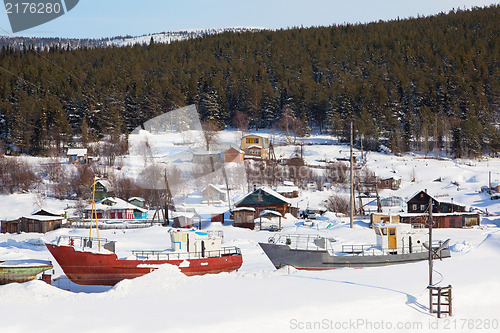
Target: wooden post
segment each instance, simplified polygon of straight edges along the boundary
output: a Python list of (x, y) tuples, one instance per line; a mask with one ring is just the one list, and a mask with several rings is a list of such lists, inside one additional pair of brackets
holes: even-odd
[(353, 123), (351, 119), (350, 126), (350, 228), (353, 228), (354, 203), (354, 187), (353, 182), (354, 184), (353, 165)]

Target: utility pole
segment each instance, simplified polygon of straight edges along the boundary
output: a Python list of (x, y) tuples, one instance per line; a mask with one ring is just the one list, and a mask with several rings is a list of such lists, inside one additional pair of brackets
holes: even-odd
[(354, 202), (354, 180), (353, 153), (353, 123), (351, 119), (350, 126), (350, 228), (353, 228)]

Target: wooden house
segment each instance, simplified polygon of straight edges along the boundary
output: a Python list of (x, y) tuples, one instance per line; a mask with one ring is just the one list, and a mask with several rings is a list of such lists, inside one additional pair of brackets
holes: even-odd
[(226, 202), (227, 200), (227, 190), (222, 186), (218, 186), (211, 184), (207, 186), (201, 191), (202, 195), (202, 203), (214, 204), (217, 203)]
[(465, 206), (454, 203), (452, 198), (448, 201), (448, 197), (443, 197), (438, 200), (427, 193), (427, 190), (424, 190), (417, 193), (410, 198), (407, 203), (407, 213), (424, 213), (428, 211), (429, 200), (432, 200), (432, 213), (446, 213), (461, 212), (465, 212)]
[(83, 148), (69, 148), (67, 151), (68, 163), (71, 164), (83, 164), (87, 163), (88, 160), (87, 149)]
[(255, 208), (249, 207), (239, 207), (232, 210), (234, 222), (234, 226), (237, 227), (252, 229), (252, 231), (255, 227), (254, 218), (255, 220)]
[(20, 227), (20, 219), (15, 219), (17, 220), (4, 220), (0, 221), (0, 232), (3, 233), (19, 233), (21, 232)]
[[(480, 217), (478, 213), (456, 212), (454, 213), (433, 213), (433, 228), (464, 228), (469, 227), (476, 226), (480, 225)], [(415, 227), (428, 227), (428, 214), (413, 213), (400, 214), (400, 219), (401, 223), (411, 224)]]
[(20, 220), (20, 232), (32, 232), (45, 233), (59, 228), (63, 225), (64, 217), (51, 216), (37, 215), (31, 215), (29, 216), (23, 216)]
[[(109, 197), (100, 201), (95, 204), (95, 214), (94, 218), (101, 219), (118, 219), (122, 220), (147, 219), (147, 210), (143, 208), (134, 205), (122, 199), (114, 197)], [(90, 219), (92, 215), (92, 205), (89, 205), (84, 208), (85, 218)]]
[(231, 148), (224, 152), (224, 162), (227, 163), (233, 162), (238, 163), (243, 161), (245, 152), (242, 150), (231, 147)]
[(94, 200), (97, 202), (109, 197), (113, 197), (114, 196), (114, 192), (110, 182), (104, 179), (100, 179), (95, 182), (95, 195)]
[(235, 203), (235, 207), (249, 207), (255, 209), (254, 215), (254, 219), (258, 217), (262, 211), (267, 210), (275, 211), (279, 212), (283, 216), (289, 212), (290, 202), (289, 200), (278, 193), (267, 187), (256, 189), (255, 190), (247, 194)]
[(269, 157), (269, 140), (266, 136), (254, 134), (250, 134), (242, 137), (241, 144), (241, 148), (245, 154), (245, 158), (253, 158), (264, 159)]
[(281, 185), (280, 185), (276, 188), (276, 192), (283, 196), (287, 198), (297, 198), (299, 195), (299, 188), (293, 184), (293, 182), (286, 181)]
[(380, 178), (377, 183), (378, 189), (384, 189), (397, 190), (400, 188), (401, 184), (401, 179), (402, 178), (393, 176), (394, 177), (388, 177)]
[(200, 227), (201, 225), (201, 216), (193, 209), (189, 209), (185, 211), (176, 211), (172, 212), (173, 227), (176, 228), (191, 228), (193, 227), (195, 222), (197, 222)]
[(143, 208), (145, 207), (145, 199), (140, 197), (132, 197), (128, 199), (128, 202), (138, 207)]
[(60, 228), (65, 220), (65, 212), (51, 209), (42, 208), (34, 212), (30, 215), (22, 217), (16, 220), (6, 221), (1, 221), (1, 233), (11, 233), (32, 232), (45, 233)]

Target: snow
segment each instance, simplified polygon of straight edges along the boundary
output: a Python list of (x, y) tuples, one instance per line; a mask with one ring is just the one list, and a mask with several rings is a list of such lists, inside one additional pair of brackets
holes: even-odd
[[(199, 332), (257, 332), (332, 331), (356, 332), (389, 331), (435, 332), (444, 328), (447, 319), (438, 319), (428, 311), (428, 262), (363, 269), (340, 269), (325, 271), (299, 271), (291, 267), (276, 270), (257, 243), (266, 242), (277, 233), (236, 228), (229, 223), (209, 223), (211, 214), (227, 212), (227, 205), (211, 206), (196, 203), (190, 204), (187, 195), (185, 208), (195, 208), (203, 220), (202, 226), (208, 230), (223, 230), (225, 246), (238, 246), (243, 253), (243, 265), (239, 271), (212, 275), (186, 277), (175, 266), (163, 265), (154, 272), (132, 280), (124, 280), (113, 287), (97, 286), (80, 286), (69, 282), (44, 245), (53, 242), (61, 235), (88, 236), (89, 230), (64, 228), (45, 233), (0, 234), (0, 260), (51, 260), (54, 266), (52, 286), (40, 281), (0, 286), (0, 332)], [(475, 331), (466, 325), (462, 330), (463, 321), (499, 320), (500, 296), (500, 201), (490, 200), (489, 194), (479, 192), (482, 185), (488, 184), (488, 174), (491, 170), (493, 181), (500, 181), (500, 159), (486, 159), (479, 161), (462, 161), (447, 159), (424, 159), (418, 154), (397, 155), (369, 152), (366, 159), (368, 168), (378, 174), (396, 174), (402, 178), (402, 188), (396, 191), (382, 190), (380, 196), (398, 196), (406, 200), (414, 193), (424, 189), (466, 205), (488, 211), (492, 215), (481, 219), (481, 226), (468, 229), (434, 229), (434, 240), (450, 238), (451, 258), (434, 261), (434, 280), (442, 286), (453, 285), (453, 317), (448, 318), (456, 321), (458, 332)], [(316, 234), (337, 240), (336, 246), (343, 244), (372, 244), (377, 241), (367, 218), (356, 218), (353, 229), (349, 229), (349, 219), (327, 211), (310, 228), (288, 214), (282, 219), (283, 233)], [(152, 159), (176, 164), (179, 155), (190, 147), (173, 144), (179, 141), (179, 134), (141, 132), (130, 136), (131, 151), (120, 172), (137, 178), (144, 164), (139, 147), (146, 136), (153, 149)], [(165, 250), (171, 247), (168, 227), (153, 226), (148, 228), (124, 230), (100, 230), (100, 236), (116, 242), (116, 253), (121, 258), (128, 258), (134, 249)], [(304, 154), (308, 164), (321, 165), (321, 161), (347, 157), (348, 147), (339, 145), (329, 136), (315, 135), (305, 139)], [(40, 197), (27, 193), (0, 196), (0, 220), (27, 215), (40, 207)], [(329, 195), (346, 189), (334, 188), (324, 191), (301, 190), (300, 197), (294, 200), (294, 208), (322, 207)], [(63, 209), (75, 203), (43, 197), (43, 206), (49, 209)], [(237, 144), (242, 136), (240, 132), (227, 130), (221, 133), (221, 141)], [(296, 147), (275, 145), (276, 156), (289, 156)], [(246, 188), (234, 191), (234, 196), (246, 194)], [(373, 329), (382, 326), (391, 324), (389, 330)], [(273, 133), (265, 132), (276, 140), (283, 139)]]

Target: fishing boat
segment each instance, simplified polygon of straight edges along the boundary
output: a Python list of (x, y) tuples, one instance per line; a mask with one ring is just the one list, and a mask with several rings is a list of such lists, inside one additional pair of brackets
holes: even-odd
[(431, 249), (433, 258), (447, 258), (451, 256), (448, 246), (449, 239), (444, 242), (438, 241), (432, 242), (432, 248), (425, 241), (426, 233), (424, 229), (414, 229), (410, 224), (396, 223), (384, 223), (382, 224), (373, 224), (373, 229), (376, 235), (377, 244), (358, 244), (354, 245), (338, 244), (335, 239), (328, 238), (317, 235), (303, 235), (299, 234), (289, 235), (276, 235), (270, 238), (267, 243), (259, 243), (259, 244), (274, 266), (278, 268), (288, 265), (303, 270), (323, 270), (348, 267), (358, 268), (383, 266), (416, 262), (429, 259)]
[(38, 274), (53, 268), (51, 261), (29, 259), (24, 260), (12, 260), (0, 261), (0, 285), (2, 285), (15, 282), (20, 283), (27, 282), (36, 279)]
[(132, 251), (132, 255), (126, 258), (119, 259), (115, 251), (116, 242), (101, 238), (73, 236), (60, 236), (56, 244), (45, 244), (68, 278), (75, 283), (85, 285), (114, 285), (120, 281), (142, 276), (158, 269), (161, 265), (168, 264), (178, 266), (181, 272), (188, 276), (229, 272), (239, 269), (242, 264), (242, 257), (240, 249), (236, 247), (222, 247), (222, 231), (179, 230), (173, 229), (170, 233), (172, 249), (166, 250), (138, 250)]

